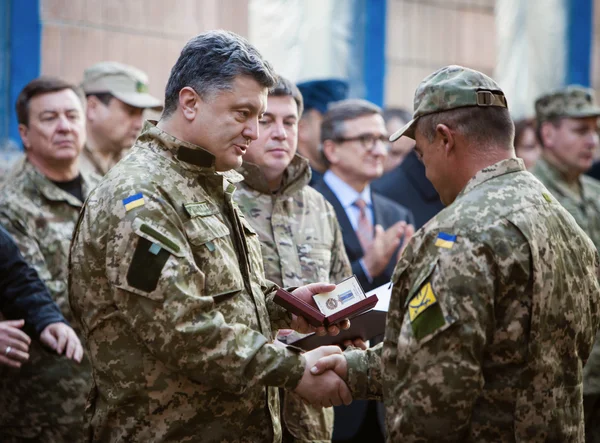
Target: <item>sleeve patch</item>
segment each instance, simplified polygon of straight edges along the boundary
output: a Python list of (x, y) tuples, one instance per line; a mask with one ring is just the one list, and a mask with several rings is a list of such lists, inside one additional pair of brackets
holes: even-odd
[(419, 340), (430, 334), (445, 324), (444, 315), (438, 303), (432, 287), (431, 282), (426, 283), (410, 301), (408, 306), (410, 319), (414, 337)]
[(126, 212), (127, 212), (135, 208), (145, 205), (145, 201), (142, 193), (138, 193), (134, 195), (132, 195), (122, 200), (122, 202), (125, 208)]
[(456, 240), (456, 235), (453, 235), (442, 232), (440, 232), (437, 237), (435, 242), (435, 246), (448, 249), (452, 248)]
[(168, 259), (171, 254), (166, 250), (142, 237), (139, 237), (137, 246), (130, 264), (127, 275), (127, 281), (130, 286), (145, 292), (153, 292), (157, 286), (163, 269)]

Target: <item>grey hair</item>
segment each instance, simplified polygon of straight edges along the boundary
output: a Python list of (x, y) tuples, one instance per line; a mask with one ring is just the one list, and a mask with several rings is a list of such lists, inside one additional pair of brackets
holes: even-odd
[(418, 119), (416, 129), (432, 143), (435, 138), (437, 124), (443, 124), (460, 133), (482, 147), (492, 144), (497, 145), (499, 144), (508, 148), (512, 147), (514, 136), (514, 124), (507, 108), (494, 106), (486, 107), (468, 106), (431, 114), (425, 115)]
[(328, 140), (336, 141), (344, 137), (345, 127), (345, 121), (352, 120), (361, 117), (375, 114), (382, 115), (382, 109), (378, 106), (365, 100), (359, 99), (347, 99), (333, 103), (324, 116), (321, 126), (321, 142)]
[(169, 117), (177, 108), (180, 90), (187, 86), (192, 87), (200, 97), (205, 98), (211, 94), (223, 90), (231, 90), (233, 80), (240, 75), (250, 76), (262, 86), (266, 88), (271, 88), (276, 84), (277, 76), (268, 62), (264, 60), (256, 48), (243, 38), (231, 32), (222, 30), (215, 30), (203, 33), (193, 38), (186, 44), (171, 71), (165, 91), (165, 101), (163, 117)]

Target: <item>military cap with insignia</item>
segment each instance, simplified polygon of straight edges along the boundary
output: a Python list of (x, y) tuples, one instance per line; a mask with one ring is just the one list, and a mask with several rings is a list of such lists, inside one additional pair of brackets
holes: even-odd
[(536, 118), (539, 124), (545, 121), (566, 117), (575, 118), (595, 117), (600, 116), (600, 109), (595, 102), (593, 90), (579, 85), (571, 85), (566, 87), (541, 96), (535, 101)]
[(156, 108), (162, 106), (162, 101), (148, 93), (148, 78), (146, 74), (140, 70), (131, 66), (116, 62), (109, 61), (98, 63), (88, 68), (84, 72), (84, 77), (81, 86), (86, 95), (94, 94), (109, 93), (126, 104), (138, 108)]

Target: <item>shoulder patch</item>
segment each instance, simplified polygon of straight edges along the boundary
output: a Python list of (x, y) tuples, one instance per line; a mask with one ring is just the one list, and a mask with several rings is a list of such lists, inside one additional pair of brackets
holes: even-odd
[(125, 208), (126, 212), (127, 212), (135, 208), (145, 205), (145, 203), (144, 198), (142, 193), (139, 193), (132, 195), (122, 200), (122, 202)]
[(134, 253), (128, 270), (127, 279), (128, 284), (135, 288), (148, 293), (153, 292), (157, 286), (163, 269), (170, 255), (170, 253), (159, 245), (151, 242), (145, 238), (139, 236), (137, 246)]
[(436, 238), (435, 245), (435, 246), (448, 249), (452, 248), (457, 236), (442, 232), (440, 232)]
[(411, 325), (415, 339), (420, 340), (444, 325), (445, 321), (443, 313), (439, 305), (435, 294), (432, 287), (431, 282), (428, 282), (421, 287), (417, 293), (409, 302), (408, 306)]

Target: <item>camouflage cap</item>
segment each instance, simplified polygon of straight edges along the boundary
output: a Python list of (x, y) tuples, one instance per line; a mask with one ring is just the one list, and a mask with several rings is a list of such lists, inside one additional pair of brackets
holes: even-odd
[(140, 70), (131, 66), (115, 62), (100, 62), (90, 67), (84, 71), (84, 77), (81, 86), (86, 95), (96, 93), (109, 93), (118, 99), (131, 106), (139, 108), (153, 108), (162, 106), (162, 101), (148, 93), (148, 78), (146, 74)]
[(442, 68), (426, 77), (415, 90), (413, 119), (388, 138), (392, 142), (403, 136), (415, 139), (415, 123), (421, 116), (440, 112), (462, 107), (475, 106), (497, 106), (507, 108), (507, 101), (500, 87), (494, 80), (482, 73), (462, 66), (452, 65)]
[(600, 108), (595, 104), (594, 93), (592, 89), (577, 85), (571, 85), (564, 88), (542, 96), (537, 99), (535, 103), (536, 117), (538, 123), (545, 121), (563, 117), (579, 118), (600, 116)]

